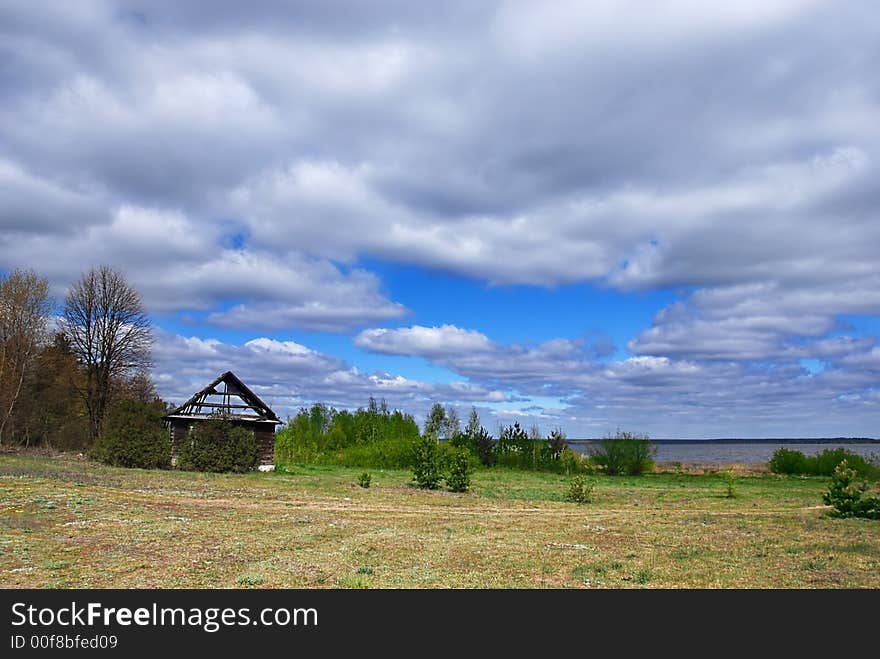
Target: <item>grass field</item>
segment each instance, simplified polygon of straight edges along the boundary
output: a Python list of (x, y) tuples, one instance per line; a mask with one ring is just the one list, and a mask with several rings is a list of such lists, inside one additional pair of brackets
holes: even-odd
[(593, 504), (565, 503), (566, 476), (494, 470), (476, 472), (471, 493), (427, 492), (411, 488), (407, 471), (372, 471), (372, 488), (358, 487), (358, 468), (292, 466), (273, 474), (222, 475), (116, 469), (73, 458), (0, 453), (0, 586), (7, 588), (246, 588), (880, 588), (880, 521), (830, 519), (820, 501), (829, 479), (750, 474), (737, 477), (735, 498), (726, 497), (727, 486), (718, 475), (668, 472), (633, 478), (596, 477)]

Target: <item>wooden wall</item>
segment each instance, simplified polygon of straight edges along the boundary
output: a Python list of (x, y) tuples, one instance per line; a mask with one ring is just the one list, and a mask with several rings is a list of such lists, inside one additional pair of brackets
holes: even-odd
[[(254, 433), (258, 453), (257, 466), (274, 466), (275, 424), (262, 422), (236, 422), (236, 424)], [(178, 419), (172, 419), (170, 429), (172, 448), (172, 465), (176, 464), (180, 448), (186, 438), (190, 426), (199, 421), (189, 421)]]

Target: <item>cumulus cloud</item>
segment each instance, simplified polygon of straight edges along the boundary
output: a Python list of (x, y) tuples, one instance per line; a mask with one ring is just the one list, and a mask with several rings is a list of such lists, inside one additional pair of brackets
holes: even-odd
[(390, 329), (381, 328), (364, 330), (355, 339), (355, 344), (373, 352), (396, 355), (408, 355), (428, 357), (439, 357), (459, 354), (462, 355), (489, 350), (492, 346), (490, 340), (479, 331), (462, 329), (449, 324), (438, 327), (425, 327), (416, 325), (408, 328)]
[(441, 384), (426, 382), (382, 371), (364, 372), (340, 359), (313, 349), (295, 341), (257, 337), (238, 344), (197, 337), (187, 337), (158, 330), (154, 350), (153, 375), (161, 396), (176, 403), (182, 402), (222, 372), (232, 370), (259, 394), (279, 415), (295, 414), (299, 407), (321, 402), (341, 408), (352, 409), (366, 405), (369, 397), (385, 398), (391, 406), (406, 410), (421, 419), (433, 401), (444, 400), (466, 405), (505, 401), (509, 397), (501, 391), (465, 381), (457, 381)]
[[(620, 427), (635, 428), (661, 436), (699, 437), (711, 426), (714, 436), (789, 436), (798, 424), (808, 425), (816, 433), (840, 434), (840, 427), (850, 428), (854, 434), (871, 435), (871, 424), (880, 419), (880, 410), (871, 408), (878, 374), (876, 338), (840, 336), (780, 347), (767, 337), (757, 338), (751, 354), (744, 338), (727, 351), (722, 327), (707, 345), (714, 347), (712, 353), (701, 353), (700, 343), (686, 347), (686, 337), (681, 337), (681, 350), (667, 354), (645, 354), (611, 360), (600, 358), (584, 339), (556, 339), (533, 345), (499, 344), (481, 333), (457, 328), (411, 328), (392, 330), (365, 330), (357, 338), (363, 347), (381, 352), (424, 357), (467, 378), (468, 383), (509, 392), (504, 405), (487, 408), (486, 417), (507, 423), (516, 418), (525, 423), (538, 423), (546, 430), (558, 424), (581, 436), (599, 436)], [(438, 339), (446, 335), (454, 338), (480, 336), (479, 347), (462, 349), (452, 340), (444, 343)], [(801, 359), (820, 359), (826, 367), (814, 374), (799, 364)], [(411, 337), (425, 334), (435, 340), (426, 344)]]
[[(253, 330), (359, 331), (355, 345), (375, 353), (422, 357), (462, 375), (459, 391), (390, 374), (367, 375), (288, 345), (218, 343), (206, 338), (166, 339), (164, 350), (181, 350), (181, 375), (195, 354), (211, 365), (276, 357), (296, 372), (310, 363), (326, 375), (326, 384), (308, 389), (347, 400), (370, 389), (481, 399), (554, 396), (566, 404), (542, 414), (573, 416), (588, 428), (634, 408), (671, 421), (755, 410), (756, 427), (772, 427), (774, 409), (857, 410), (860, 420), (874, 418), (873, 338), (849, 335), (841, 315), (880, 315), (879, 221), (880, 127), (878, 116), (880, 43), (869, 4), (855, 0), (830, 4), (799, 0), (711, 7), (685, 1), (635, 9), (618, 3), (451, 2), (432, 12), (415, 3), (212, 3), (210, 13), (190, 3), (84, 0), (61, 11), (34, 0), (0, 6), (0, 270), (38, 266), (58, 295), (87, 267), (101, 261), (124, 269), (153, 312), (196, 315), (217, 327)], [(680, 297), (627, 343), (630, 354), (613, 362), (582, 337), (501, 345), (483, 325), (468, 329), (440, 322), (431, 328), (383, 286), (375, 261), (408, 264), (495, 285), (559, 286), (584, 282), (621, 292), (667, 289)], [(822, 373), (805, 374), (800, 359), (821, 360)], [(411, 327), (378, 328), (413, 313)]]
[(94, 190), (101, 203), (119, 196), (137, 205), (180, 208), (203, 224), (231, 211), (261, 250), (295, 250), (351, 262), (366, 254), (427, 265), (498, 283), (555, 284), (593, 279), (626, 288), (678, 284), (690, 286), (851, 271), (874, 266), (868, 249), (878, 230), (840, 201), (868, 193), (877, 174), (876, 91), (870, 69), (879, 49), (859, 2), (827, 6), (795, 1), (707, 13), (688, 1), (634, 14), (616, 4), (533, 6), (529, 3), (490, 3), (478, 9), (457, 2), (427, 22), (423, 13), (393, 2), (366, 12), (356, 4), (333, 10), (264, 6), (246, 12), (221, 2), (208, 17), (168, 4), (81, 3), (65, 17), (49, 20), (31, 3), (6, 8), (4, 41), (14, 69), (29, 71), (29, 85), (14, 77), (4, 88), (5, 107), (0, 116), (14, 167), (65, 186), (69, 191)]

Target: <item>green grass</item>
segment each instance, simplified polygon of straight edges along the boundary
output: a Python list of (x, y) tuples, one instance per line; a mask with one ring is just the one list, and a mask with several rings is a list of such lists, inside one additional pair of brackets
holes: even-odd
[(68, 457), (53, 458), (26, 454), (0, 454), (0, 587), (207, 588), (880, 588), (880, 521), (830, 518), (820, 500), (829, 478), (739, 473), (736, 480), (736, 498), (727, 498), (725, 482), (715, 473), (666, 472), (636, 477), (593, 476), (593, 503), (582, 505), (563, 501), (570, 476), (499, 469), (474, 471), (471, 492), (423, 491), (412, 486), (409, 471), (373, 469), (370, 489), (357, 485), (362, 468), (286, 464), (275, 473), (215, 474), (118, 469)]

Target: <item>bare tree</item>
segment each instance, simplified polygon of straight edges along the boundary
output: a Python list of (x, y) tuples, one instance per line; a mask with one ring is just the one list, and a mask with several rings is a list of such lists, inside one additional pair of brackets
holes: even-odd
[(72, 286), (66, 297), (61, 327), (69, 340), (73, 351), (85, 369), (85, 381), (81, 394), (89, 415), (91, 439), (96, 439), (100, 433), (104, 417), (113, 398), (115, 383), (130, 373), (151, 366), (150, 354), (152, 341), (151, 323), (144, 310), (140, 295), (126, 280), (124, 275), (105, 265), (91, 270)]
[(48, 281), (32, 271), (15, 270), (7, 278), (0, 278), (0, 444), (2, 444), (3, 433), (18, 401), (25, 378), (33, 364), (39, 349), (45, 341), (51, 303), (48, 294)]

